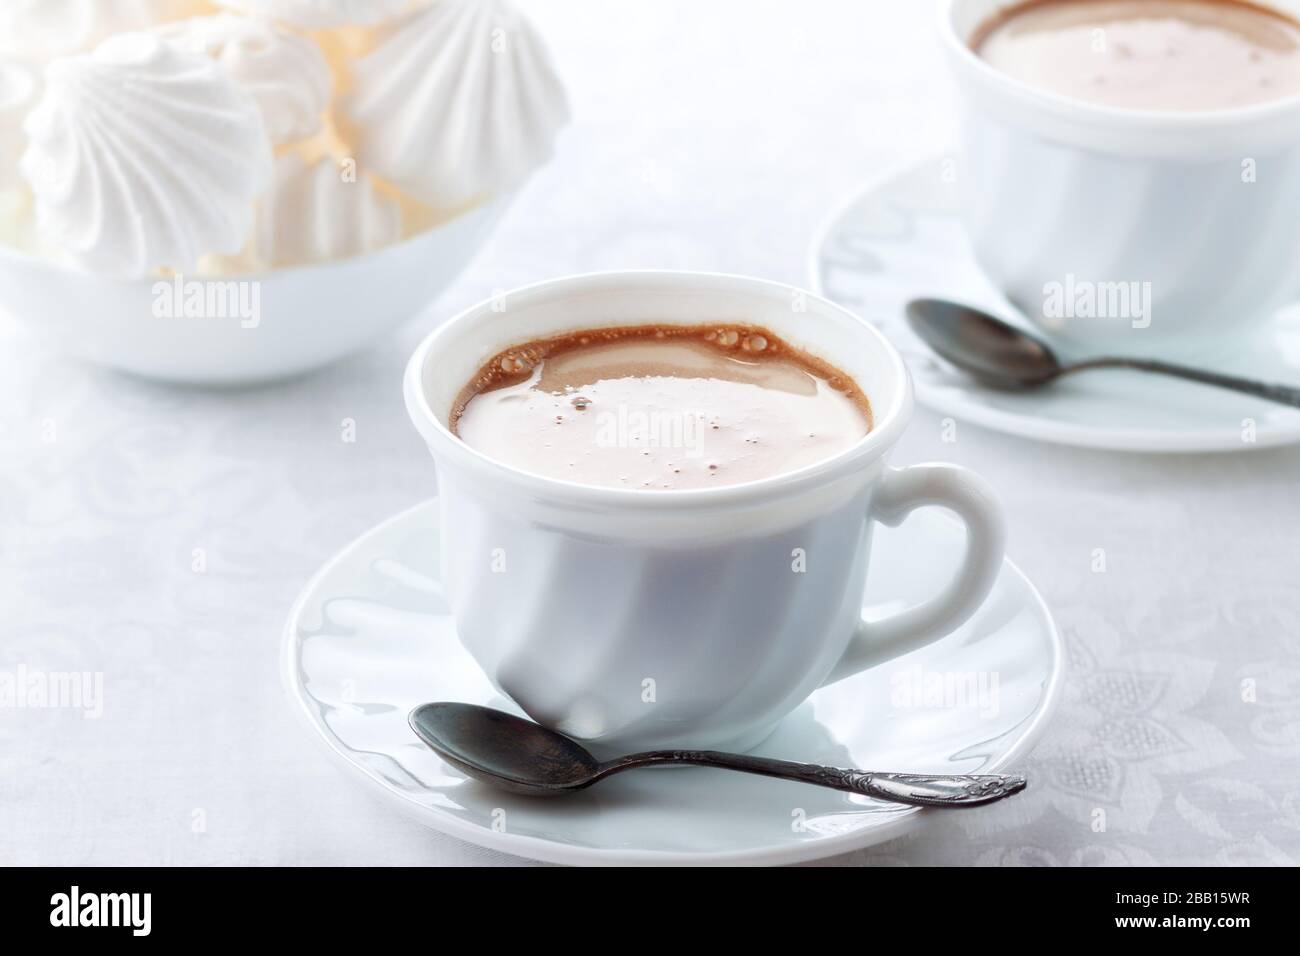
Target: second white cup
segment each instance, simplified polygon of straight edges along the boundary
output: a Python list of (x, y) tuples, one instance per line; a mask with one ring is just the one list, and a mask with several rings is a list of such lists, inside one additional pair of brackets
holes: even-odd
[[(1300, 295), (1300, 95), (1243, 109), (1199, 112), (1165, 112), (1119, 109), (1073, 101), (1012, 79), (984, 62), (969, 45), (980, 25), (1014, 3), (1007, 0), (943, 0), (940, 29), (961, 92), (963, 156), (958, 171), (972, 246), (980, 265), (1011, 301), (1075, 357), (1108, 354), (1182, 358), (1211, 356), (1272, 319), (1275, 309)], [(1300, 0), (1267, 0), (1266, 5), (1293, 16), (1300, 15)]]

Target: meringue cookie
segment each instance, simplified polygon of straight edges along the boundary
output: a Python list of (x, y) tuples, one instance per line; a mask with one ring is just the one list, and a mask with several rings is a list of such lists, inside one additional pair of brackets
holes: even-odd
[(185, 271), (204, 253), (238, 251), (251, 225), (254, 198), (267, 186), (273, 156), (257, 103), (209, 58), (179, 49), (151, 33), (126, 33), (110, 38), (92, 54), (56, 60), (47, 67), (43, 97), (24, 125), (30, 141), (20, 166), (36, 197), (38, 224), (43, 234), (83, 267), (105, 274), (139, 278), (163, 267)]
[(18, 174), (18, 164), (23, 148), (24, 139), (22, 124), (27, 114), (34, 104), (38, 88), (38, 81), (36, 73), (22, 64), (0, 61), (0, 192), (17, 187), (20, 182)]
[(35, 62), (89, 50), (111, 34), (143, 29), (164, 21), (201, 12), (203, 4), (197, 0), (0, 0), (0, 53)]
[(411, 7), (416, 2), (427, 2), (427, 0), (215, 0), (219, 5), (243, 14), (267, 17), (300, 27), (314, 29), (353, 25), (371, 26), (392, 17)]
[(322, 117), (329, 105), (333, 82), (330, 68), (321, 50), (311, 39), (291, 33), (267, 21), (240, 17), (229, 13), (177, 22), (158, 28), (159, 35), (193, 52), (212, 56), (240, 86), (258, 102), (272, 143), (278, 145), (309, 138), (320, 129)]
[(403, 238), (402, 212), (398, 199), (377, 190), (372, 179), (364, 174), (353, 176), (330, 155), (310, 162), (294, 151), (277, 157), (271, 187), (265, 197), (259, 202), (251, 240), (238, 257), (210, 257), (201, 264), (201, 271), (211, 274), (260, 271), (350, 258), (394, 243)]
[(339, 101), (340, 128), (361, 163), (429, 205), (452, 209), (515, 187), (552, 156), (556, 134), (569, 118), (566, 96), (542, 42), (530, 23), (506, 0), (441, 0), (382, 28), (378, 48), (352, 65), (352, 87)]

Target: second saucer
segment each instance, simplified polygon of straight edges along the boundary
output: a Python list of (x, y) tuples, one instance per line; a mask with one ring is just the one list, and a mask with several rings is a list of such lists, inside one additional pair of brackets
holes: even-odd
[[(960, 183), (942, 175), (946, 159), (937, 156), (874, 181), (835, 212), (813, 241), (809, 265), (812, 289), (874, 322), (903, 353), (913, 373), (918, 401), (939, 413), (999, 431), (1048, 442), (1096, 448), (1144, 452), (1239, 452), (1300, 442), (1300, 411), (1205, 386), (1128, 371), (1102, 371), (1063, 381), (1047, 389), (1021, 393), (986, 389), (937, 359), (907, 327), (903, 308), (914, 298), (945, 298), (974, 305), (1023, 328), (1029, 326), (980, 270), (969, 247), (960, 214)], [(1261, 330), (1226, 343), (1212, 370), (1263, 380), (1300, 384), (1300, 311), (1288, 309)]]

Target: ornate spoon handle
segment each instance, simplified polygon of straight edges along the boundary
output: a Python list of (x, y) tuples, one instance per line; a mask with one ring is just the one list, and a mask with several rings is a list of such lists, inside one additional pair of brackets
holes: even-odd
[(602, 765), (598, 777), (638, 767), (661, 764), (688, 764), (726, 769), (803, 782), (911, 806), (958, 808), (980, 806), (1011, 796), (1025, 788), (1027, 782), (1025, 776), (1009, 774), (975, 775), (947, 775), (867, 772), (712, 751), (656, 751), (627, 756)]
[(862, 792), (881, 799), (918, 806), (942, 807), (951, 806), (977, 806), (997, 801), (1023, 790), (1027, 784), (1026, 777), (1019, 775), (923, 775), (892, 773), (863, 774)]

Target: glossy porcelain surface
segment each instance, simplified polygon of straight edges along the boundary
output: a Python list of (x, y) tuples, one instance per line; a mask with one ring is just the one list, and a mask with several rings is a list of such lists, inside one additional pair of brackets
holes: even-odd
[[(571, 864), (773, 864), (815, 859), (898, 837), (933, 813), (798, 784), (699, 768), (674, 768), (629, 772), (572, 797), (541, 800), (499, 792), (461, 776), (421, 743), (406, 724), (411, 707), (430, 700), (454, 700), (520, 711), (495, 688), (457, 638), (439, 566), (440, 507), (432, 500), (373, 529), (330, 561), (303, 591), (286, 626), (283, 657), (286, 688), (296, 710), (346, 770), (420, 823), (469, 842), (532, 858)], [(1005, 561), (989, 597), (965, 626), (920, 650), (817, 691), (779, 725), (755, 752), (774, 757), (864, 769), (973, 773), (1017, 770), (1043, 731), (1059, 697), (1063, 663), (1061, 639), (1039, 595), (1016, 567)], [(935, 577), (953, 575), (960, 560), (962, 528), (939, 514), (923, 511), (897, 529), (880, 529), (867, 571), (865, 615), (879, 619), (932, 594)], [(954, 678), (986, 688), (962, 701), (917, 693), (924, 682)]]
[(348, 260), (203, 281), (197, 307), (172, 304), (189, 299), (191, 289), (183, 287), (180, 297), (158, 287), (173, 280), (121, 280), (106, 278), (0, 246), (0, 308), (55, 345), (90, 362), (153, 379), (182, 384), (230, 386), (276, 380), (323, 367), (369, 345), (400, 324), (417, 316), (452, 282), (485, 241), (508, 203), (504, 198), (479, 207), (400, 244)]
[[(1033, 328), (982, 270), (972, 254), (961, 216), (961, 183), (944, 177), (950, 158), (938, 155), (874, 181), (830, 216), (811, 246), (810, 287), (874, 322), (904, 355), (914, 378), (918, 402), (960, 423), (970, 423), (1039, 440), (1088, 447), (1143, 452), (1244, 452), (1300, 441), (1300, 411), (1252, 397), (1166, 377), (1121, 370), (1088, 372), (1031, 392), (1005, 392), (982, 387), (938, 359), (912, 332), (903, 317), (907, 301), (934, 296), (968, 303), (1045, 337), (1064, 359), (1095, 355)], [(1222, 337), (1214, 356), (1199, 363), (1214, 370), (1282, 384), (1300, 385), (1300, 310), (1291, 308), (1276, 313), (1268, 325)]]
[[(823, 683), (935, 639), (957, 627), (982, 601), (1002, 560), (1003, 528), (995, 494), (977, 475), (951, 465), (888, 468), (886, 459), (911, 419), (911, 386), (902, 360), (883, 338), (855, 316), (815, 296), (786, 286), (740, 277), (685, 273), (612, 273), (561, 279), (509, 293), (451, 319), (420, 346), (407, 369), (406, 404), (436, 463), (442, 512), (444, 584), (461, 640), (496, 685), (537, 721), (585, 741), (599, 753), (661, 748), (746, 749)], [(509, 346), (585, 328), (662, 323), (696, 325), (737, 320), (756, 324), (853, 375), (872, 403), (874, 428), (859, 444), (817, 465), (757, 482), (688, 491), (601, 488), (534, 476), (493, 461), (461, 442), (445, 426), (456, 396), (483, 363)], [(930, 601), (887, 621), (863, 624), (859, 611), (875, 523), (895, 523), (925, 504), (955, 509), (971, 531), (968, 555), (956, 578), (935, 577)]]
[[(1069, 100), (1014, 81), (978, 58), (966, 42), (979, 24), (1012, 0), (944, 0), (940, 29), (962, 102), (962, 152), (950, 173), (961, 186), (962, 204), (976, 259), (995, 285), (1026, 315), (1064, 342), (1090, 350), (1175, 359), (1213, 357), (1223, 334), (1239, 335), (1270, 322), (1273, 311), (1300, 293), (1300, 95), (1234, 111), (1162, 112), (1117, 109)], [(1050, 290), (1093, 285), (1105, 305), (1062, 310), (1051, 297)], [(1300, 1), (1278, 0), (1270, 5), (1293, 16), (1300, 12)], [(1119, 297), (1124, 286), (1136, 291), (1127, 304)]]

